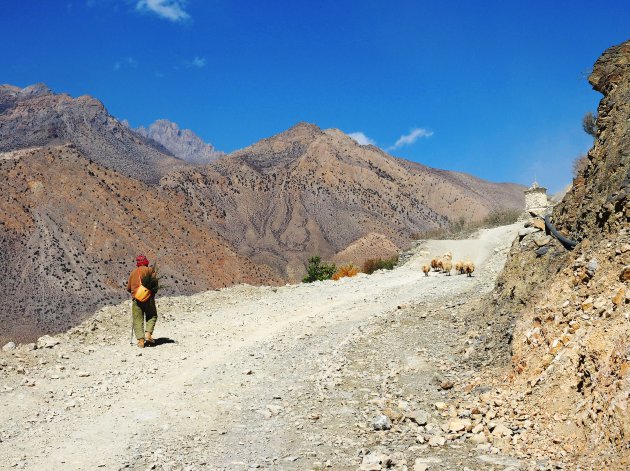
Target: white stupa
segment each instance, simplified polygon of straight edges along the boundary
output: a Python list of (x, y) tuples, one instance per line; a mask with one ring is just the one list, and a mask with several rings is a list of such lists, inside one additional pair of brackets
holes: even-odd
[(540, 186), (535, 180), (529, 189), (524, 190), (525, 196), (525, 211), (528, 216), (543, 216), (548, 212), (550, 205), (547, 195), (547, 189)]

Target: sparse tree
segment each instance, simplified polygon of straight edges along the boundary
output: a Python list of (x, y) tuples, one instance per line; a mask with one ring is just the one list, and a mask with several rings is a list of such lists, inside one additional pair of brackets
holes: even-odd
[(572, 166), (573, 174), (574, 178), (581, 174), (585, 169), (588, 163), (588, 158), (586, 154), (581, 154), (574, 159)]
[(590, 112), (587, 112), (584, 116), (582, 122), (583, 130), (594, 138), (596, 138), (597, 134), (597, 116)]

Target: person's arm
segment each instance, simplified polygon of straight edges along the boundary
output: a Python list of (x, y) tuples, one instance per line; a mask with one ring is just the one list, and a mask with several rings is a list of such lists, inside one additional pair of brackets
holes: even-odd
[(131, 289), (131, 275), (128, 280), (127, 286), (127, 290), (130, 294), (132, 290)]

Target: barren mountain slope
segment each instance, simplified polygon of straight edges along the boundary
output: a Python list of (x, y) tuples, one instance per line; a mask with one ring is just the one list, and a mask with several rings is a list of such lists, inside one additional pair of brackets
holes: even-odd
[(55, 94), (42, 83), (22, 89), (7, 85), (0, 86), (0, 152), (36, 147), (72, 143), (87, 157), (105, 167), (113, 169), (124, 175), (149, 183), (157, 183), (162, 175), (172, 169), (186, 166), (185, 162), (172, 156), (170, 152), (156, 142), (141, 136), (110, 115), (101, 102), (89, 96), (82, 96), (76, 99), (64, 94)]
[[(553, 213), (554, 222), (565, 234), (579, 242), (574, 251), (567, 251), (557, 242), (546, 243), (545, 237), (539, 233), (523, 234), (522, 240), (514, 245), (499, 286), (493, 308), (500, 320), (516, 314), (516, 327), (514, 331), (510, 398), (519, 402), (519, 410), (535, 413), (540, 424), (538, 433), (521, 444), (524, 450), (534, 441), (557, 456), (572, 456), (589, 469), (627, 469), (630, 464), (628, 441), (630, 434), (630, 305), (630, 151), (630, 40), (605, 52), (595, 64), (589, 82), (604, 95), (598, 108), (597, 135), (594, 146), (588, 153), (588, 165)], [(540, 254), (540, 245), (549, 249), (545, 254)], [(595, 468), (588, 467), (593, 462), (599, 463)]]
[(124, 299), (127, 295), (124, 289), (129, 271), (134, 267), (135, 254), (142, 252), (158, 263), (166, 284), (165, 293), (191, 293), (243, 282), (258, 284), (278, 281), (269, 268), (257, 266), (239, 255), (195, 213), (185, 206), (183, 198), (162, 194), (157, 189), (114, 172), (86, 159), (72, 145), (16, 151), (0, 154), (0, 178), (3, 182), (0, 198), (0, 326), (0, 341), (8, 339), (27, 340), (46, 332), (56, 332), (75, 325), (103, 304)]
[(169, 175), (161, 182), (164, 189), (184, 197), (189, 205), (198, 211), (207, 213), (211, 224), (243, 254), (259, 262), (267, 263), (294, 280), (303, 276), (305, 258), (314, 254), (329, 258), (370, 232), (380, 234), (399, 247), (406, 245), (415, 232), (446, 224), (449, 219), (479, 220), (494, 210), (523, 207), (522, 188), (516, 185), (493, 184), (460, 174), (440, 171), (392, 157), (374, 146), (361, 146), (340, 131), (332, 129), (323, 131), (311, 124), (300, 123), (291, 129), (222, 158), (205, 169), (190, 169)]
[(183, 160), (193, 164), (207, 164), (226, 154), (224, 152), (218, 151), (210, 144), (205, 142), (189, 129), (180, 129), (177, 124), (164, 119), (160, 119), (151, 124), (148, 128), (140, 127), (135, 130), (138, 134), (154, 140), (162, 145), (167, 149), (175, 156)]

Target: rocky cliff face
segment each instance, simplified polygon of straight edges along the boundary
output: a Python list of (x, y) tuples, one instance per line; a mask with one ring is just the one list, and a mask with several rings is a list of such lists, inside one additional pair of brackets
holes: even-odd
[(222, 237), (210, 228), (200, 216), (183, 205), (183, 198), (163, 193), (156, 188), (125, 176), (88, 160), (72, 145), (0, 153), (0, 179), (3, 183), (0, 195), (0, 315), (0, 343), (5, 340), (29, 341), (41, 334), (62, 331), (79, 323), (100, 306), (128, 298), (125, 285), (137, 253), (145, 253), (152, 262), (157, 262), (165, 284), (163, 294), (189, 294), (239, 283), (272, 284), (280, 281), (268, 267), (259, 266), (238, 255)]
[(216, 160), (226, 153), (218, 151), (210, 144), (205, 142), (189, 129), (180, 129), (177, 124), (167, 120), (163, 119), (156, 121), (147, 128), (141, 127), (136, 129), (137, 133), (143, 136), (154, 140), (166, 148), (175, 156), (189, 163), (201, 165), (207, 164)]
[(108, 113), (101, 102), (89, 96), (82, 96), (76, 99), (64, 94), (55, 94), (42, 83), (22, 89), (7, 85), (0, 86), (0, 152), (4, 152), (28, 148), (71, 143), (84, 155), (91, 160), (129, 177), (152, 184), (157, 183), (164, 174), (172, 169), (185, 166), (185, 162), (175, 157), (161, 145), (136, 133)]
[(515, 242), (493, 303), (499, 325), (503, 325), (508, 338), (513, 333), (509, 391), (522, 414), (529, 412), (537, 417), (540, 428), (521, 445), (524, 450), (531, 444), (548, 449), (558, 457), (567, 456), (592, 469), (627, 469), (629, 461), (628, 440), (630, 433), (629, 399), (630, 395), (630, 293), (628, 284), (630, 278), (630, 41), (608, 49), (595, 64), (589, 82), (604, 95), (598, 108), (597, 137), (588, 155), (588, 166), (574, 181), (573, 187), (553, 212), (553, 218), (563, 233), (580, 242), (574, 250), (569, 252), (557, 242), (551, 241), (533, 226), (523, 231), (520, 240)]
[(416, 232), (447, 224), (449, 219), (479, 220), (494, 211), (509, 208), (524, 208), (523, 186), (491, 183), (467, 175), (437, 170), (392, 157), (374, 146), (362, 146), (337, 129), (322, 130), (312, 124), (300, 123), (289, 130), (222, 158), (208, 167), (174, 173), (163, 180), (163, 189), (186, 200), (186, 204), (207, 217), (209, 223), (234, 245), (238, 252), (258, 262), (269, 264), (291, 280), (300, 279), (304, 272), (304, 263), (309, 256), (315, 254), (330, 258), (354, 242), (371, 233), (383, 235), (375, 240), (384, 240), (383, 251), (375, 250), (374, 257), (390, 252), (391, 245), (403, 248)]

